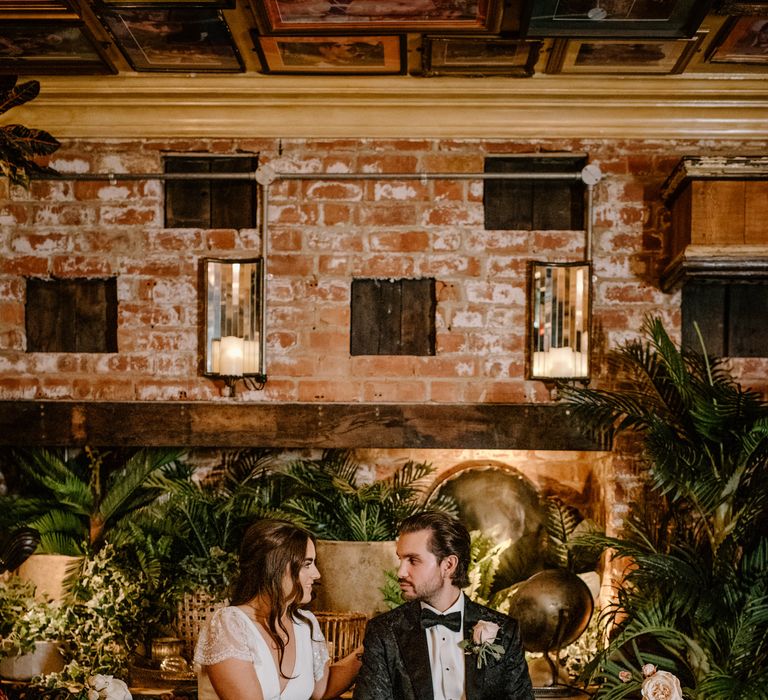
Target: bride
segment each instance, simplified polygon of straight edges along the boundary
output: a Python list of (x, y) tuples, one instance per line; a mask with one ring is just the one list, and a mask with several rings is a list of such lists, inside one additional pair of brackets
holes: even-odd
[(330, 665), (327, 647), (315, 616), (299, 607), (311, 601), (313, 584), (321, 577), (315, 563), (315, 539), (310, 533), (290, 523), (277, 520), (262, 520), (251, 525), (245, 533), (240, 552), (240, 571), (233, 588), (230, 606), (217, 610), (201, 632), (194, 657), (198, 669), (198, 699), (203, 700), (317, 700), (337, 697), (351, 685), (360, 667), (359, 654), (354, 652), (338, 662)]

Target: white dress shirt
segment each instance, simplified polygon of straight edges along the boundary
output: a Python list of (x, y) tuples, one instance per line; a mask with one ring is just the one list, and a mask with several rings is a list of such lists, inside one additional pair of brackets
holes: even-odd
[(458, 632), (454, 632), (442, 625), (435, 625), (425, 630), (429, 654), (434, 700), (465, 700), (466, 696), (464, 691), (465, 677), (464, 654), (459, 645), (463, 638), (464, 595), (459, 595), (458, 601), (445, 611), (438, 611), (422, 601), (421, 606), (440, 614), (446, 614), (454, 612), (460, 612), (462, 616), (462, 627)]

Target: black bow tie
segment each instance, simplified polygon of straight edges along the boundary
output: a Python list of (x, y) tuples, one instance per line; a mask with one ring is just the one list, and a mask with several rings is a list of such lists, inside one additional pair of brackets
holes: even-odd
[(421, 626), (423, 630), (436, 625), (442, 625), (454, 632), (459, 632), (461, 629), (461, 612), (455, 612), (445, 615), (441, 615), (423, 607), (421, 614)]

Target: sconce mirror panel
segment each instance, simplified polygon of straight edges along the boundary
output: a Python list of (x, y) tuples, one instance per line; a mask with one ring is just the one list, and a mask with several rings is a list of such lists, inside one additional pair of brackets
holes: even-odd
[(532, 379), (565, 379), (588, 380), (590, 376), (589, 341), (591, 308), (591, 265), (587, 263), (550, 263), (530, 262), (529, 267), (529, 341), (528, 376)]
[(230, 378), (249, 377), (263, 377), (265, 373), (262, 326), (261, 259), (226, 260), (204, 259), (205, 298), (205, 374)]

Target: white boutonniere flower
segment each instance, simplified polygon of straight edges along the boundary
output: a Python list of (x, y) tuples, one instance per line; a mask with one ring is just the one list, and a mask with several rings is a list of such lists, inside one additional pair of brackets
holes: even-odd
[(472, 638), (462, 640), (458, 645), (463, 649), (465, 654), (472, 654), (476, 656), (476, 665), (479, 670), (488, 664), (488, 656), (491, 656), (494, 660), (499, 660), (505, 651), (503, 646), (494, 643), (499, 630), (499, 625), (489, 621), (480, 620), (474, 627), (472, 631)]

